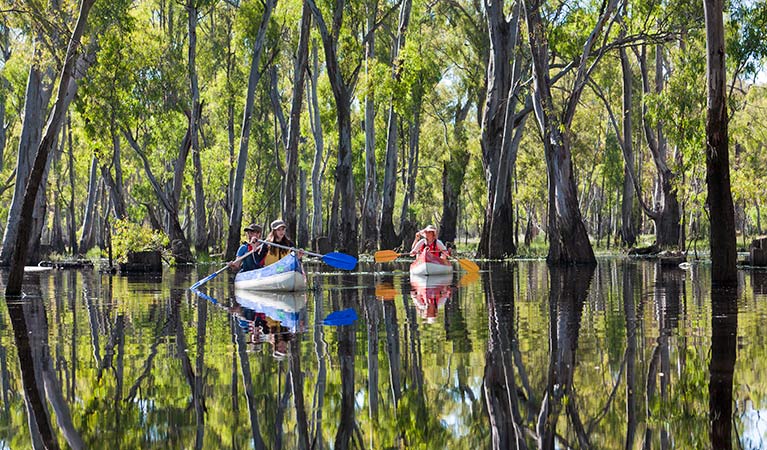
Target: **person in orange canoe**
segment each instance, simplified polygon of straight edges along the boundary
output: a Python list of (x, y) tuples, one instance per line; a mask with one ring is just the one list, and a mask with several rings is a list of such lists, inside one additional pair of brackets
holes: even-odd
[(437, 238), (437, 230), (433, 225), (429, 225), (417, 232), (411, 248), (410, 254), (415, 256), (424, 251), (429, 251), (436, 257), (446, 260), (449, 255), (449, 251), (443, 242)]

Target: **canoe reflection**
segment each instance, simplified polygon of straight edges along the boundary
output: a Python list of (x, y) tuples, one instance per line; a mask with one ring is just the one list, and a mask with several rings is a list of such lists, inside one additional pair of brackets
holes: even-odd
[(307, 328), (306, 307), (307, 302), (305, 293), (281, 293), (259, 292), (244, 290), (235, 290), (235, 298), (229, 310), (238, 320), (238, 324), (247, 337), (248, 346), (250, 351), (261, 351), (265, 342), (271, 344), (273, 356), (280, 361), (288, 355), (288, 345), (297, 333), (305, 332)]
[(447, 274), (423, 276), (411, 274), (410, 278), (411, 290), (410, 295), (420, 315), (428, 323), (433, 323), (436, 319), (439, 307), (444, 305), (450, 297), (452, 293), (452, 274)]

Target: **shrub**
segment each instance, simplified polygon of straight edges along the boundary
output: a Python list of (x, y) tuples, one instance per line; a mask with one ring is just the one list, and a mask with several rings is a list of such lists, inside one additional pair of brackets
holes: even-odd
[[(112, 243), (115, 260), (119, 262), (126, 262), (128, 253), (146, 251), (156, 251), (167, 252), (167, 247), (169, 243), (168, 237), (163, 233), (153, 230), (146, 226), (133, 223), (126, 220), (115, 220), (113, 223), (114, 229), (114, 233), (112, 237)], [(163, 255), (166, 260), (168, 255)]]

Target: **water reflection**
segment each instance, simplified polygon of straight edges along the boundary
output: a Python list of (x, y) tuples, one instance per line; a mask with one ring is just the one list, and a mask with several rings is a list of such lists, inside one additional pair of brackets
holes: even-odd
[(452, 281), (452, 274), (430, 275), (429, 276), (415, 275), (410, 275), (410, 296), (421, 317), (428, 323), (434, 323), (437, 317), (438, 308), (445, 305), (452, 293), (451, 285)]
[[(7, 314), (0, 315), (0, 447), (147, 448), (515, 448), (760, 448), (762, 425), (749, 422), (748, 412), (767, 410), (766, 358), (767, 340), (760, 331), (767, 306), (756, 276), (745, 276), (742, 291), (711, 291), (707, 271), (698, 267), (686, 272), (650, 264), (605, 260), (596, 269), (550, 268), (540, 261), (486, 264), (478, 280), (465, 282), (460, 273), (448, 280), (418, 280), (404, 272), (346, 274), (311, 272), (310, 292), (284, 296), (235, 291), (225, 274), (206, 284), (200, 296), (186, 289), (199, 275), (187, 270), (172, 271), (159, 280), (62, 271), (38, 275), (25, 289), (32, 297), (7, 303)], [(327, 318), (342, 311), (351, 311), (360, 319), (331, 327)]]

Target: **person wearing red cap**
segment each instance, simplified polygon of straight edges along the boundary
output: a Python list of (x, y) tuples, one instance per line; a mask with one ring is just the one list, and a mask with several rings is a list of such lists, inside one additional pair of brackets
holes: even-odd
[(437, 230), (433, 225), (429, 225), (416, 233), (411, 249), (410, 254), (414, 256), (423, 251), (430, 251), (433, 255), (445, 260), (450, 252), (441, 240), (437, 239)]

